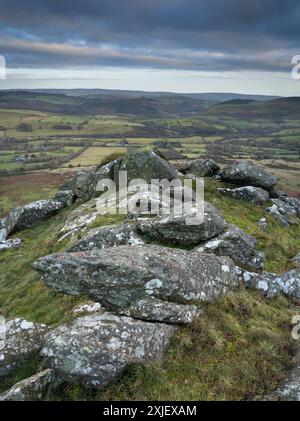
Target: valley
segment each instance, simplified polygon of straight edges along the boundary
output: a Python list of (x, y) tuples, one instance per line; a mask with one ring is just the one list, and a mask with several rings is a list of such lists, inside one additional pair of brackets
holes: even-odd
[[(132, 148), (149, 145), (154, 145), (164, 153), (178, 152), (177, 158), (193, 159), (199, 157), (211, 157), (223, 166), (235, 160), (252, 160), (268, 168), (272, 173), (280, 178), (280, 187), (286, 189), (296, 196), (300, 196), (300, 102), (297, 98), (247, 97), (222, 94), (218, 95), (145, 93), (126, 91), (85, 90), (79, 91), (39, 92), (5, 91), (0, 94), (0, 188), (2, 192), (0, 200), (0, 213), (5, 213), (11, 205), (21, 204), (23, 197), (39, 198), (37, 187), (43, 179), (55, 180), (58, 174), (64, 179), (72, 173), (100, 163), (111, 155), (125, 155), (128, 147)], [(15, 191), (23, 189), (23, 177), (29, 177), (31, 181), (26, 187), (26, 195), (16, 196)], [(15, 185), (13, 194), (5, 187), (11, 183)], [(45, 189), (40, 186), (40, 197), (44, 197)]]

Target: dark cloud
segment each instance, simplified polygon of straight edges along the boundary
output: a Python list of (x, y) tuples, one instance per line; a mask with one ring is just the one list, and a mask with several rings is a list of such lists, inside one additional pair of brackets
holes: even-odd
[(6, 55), (9, 65), (13, 67), (47, 66), (51, 65), (62, 66), (99, 65), (135, 67), (169, 68), (203, 70), (234, 70), (241, 69), (281, 71), (290, 69), (290, 55), (298, 53), (299, 39), (300, 4), (298, 0), (252, 0), (248, 2), (239, 0), (61, 0), (0, 0), (0, 53)]

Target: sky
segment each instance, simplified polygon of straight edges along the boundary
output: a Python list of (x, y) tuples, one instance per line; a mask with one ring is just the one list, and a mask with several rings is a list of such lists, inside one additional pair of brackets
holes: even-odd
[[(0, 89), (16, 88), (20, 89), (39, 88), (97, 88), (184, 92), (232, 92), (292, 96), (300, 96), (300, 80), (294, 80), (291, 75), (293, 56), (300, 55), (300, 0), (88, 0), (0, 0)], [(6, 64), (6, 79), (3, 72), (4, 60)]]

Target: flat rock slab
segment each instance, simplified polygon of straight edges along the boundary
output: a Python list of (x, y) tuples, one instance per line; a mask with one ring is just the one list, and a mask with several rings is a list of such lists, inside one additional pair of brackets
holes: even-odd
[(174, 327), (165, 324), (144, 322), (125, 317), (118, 317), (108, 313), (101, 315), (92, 315), (77, 319), (70, 325), (64, 325), (55, 329), (47, 335), (41, 354), (45, 358), (48, 365), (55, 370), (59, 377), (71, 382), (79, 382), (89, 386), (102, 387), (112, 380), (128, 365), (134, 363), (148, 363), (161, 360), (172, 336), (175, 331)]
[(218, 188), (217, 191), (221, 194), (227, 197), (237, 200), (244, 200), (255, 204), (256, 205), (261, 205), (269, 200), (270, 198), (269, 192), (259, 187), (247, 186), (233, 189), (225, 188)]
[(71, 252), (82, 251), (86, 250), (101, 249), (119, 246), (122, 245), (140, 245), (145, 243), (139, 235), (136, 232), (135, 226), (131, 224), (124, 224), (122, 225), (115, 225), (105, 226), (98, 228), (93, 229), (89, 231), (85, 237), (79, 241), (68, 250)]
[(204, 254), (191, 252), (184, 250), (151, 245), (142, 246), (123, 246), (95, 251), (55, 254), (41, 258), (35, 262), (34, 267), (40, 274), (46, 285), (60, 292), (76, 295), (84, 294), (93, 300), (100, 303), (109, 310), (118, 311), (126, 309), (133, 303), (150, 296), (166, 301), (178, 303), (187, 303), (193, 300), (210, 301), (214, 300), (237, 285), (235, 266), (231, 259), (227, 257), (218, 257), (212, 254)]
[(19, 239), (7, 239), (9, 240), (0, 241), (0, 251), (14, 248), (19, 248), (22, 244), (21, 240)]
[(50, 386), (55, 383), (55, 378), (54, 371), (50, 369), (47, 369), (21, 381), (16, 384), (11, 388), (2, 394), (0, 396), (0, 401), (39, 401), (44, 399)]
[(210, 159), (196, 159), (184, 164), (186, 165), (184, 165), (181, 169), (181, 170), (184, 174), (188, 173), (191, 174), (196, 177), (210, 177), (216, 174), (220, 169), (218, 165), (214, 160)]
[(63, 207), (63, 203), (50, 199), (48, 200), (41, 200), (34, 202), (15, 208), (1, 221), (2, 231), (2, 238), (5, 233), (6, 238), (10, 234), (31, 227), (42, 220), (47, 218), (55, 214)]
[(22, 363), (23, 360), (33, 354), (38, 352), (42, 346), (43, 340), (45, 335), (49, 330), (46, 325), (32, 322), (17, 318), (17, 319), (10, 320), (5, 323), (3, 339), (4, 347), (0, 351), (0, 377), (8, 374), (15, 368)]
[(187, 224), (188, 215), (169, 215), (146, 219), (138, 220), (138, 231), (150, 239), (158, 241), (161, 243), (181, 245), (186, 246), (196, 245), (203, 241), (207, 240), (214, 237), (223, 232), (226, 227), (226, 223), (216, 208), (206, 202), (204, 205), (204, 215), (202, 220), (194, 225)]
[(267, 272), (263, 272), (259, 274), (252, 272), (244, 271), (237, 267), (237, 274), (241, 280), (245, 282), (246, 286), (256, 289), (260, 290), (265, 296), (270, 297), (274, 297), (280, 294), (284, 294), (294, 299), (299, 300), (300, 298), (300, 269), (294, 269), (285, 273), (281, 275), (277, 275), (273, 273)]
[(264, 267), (265, 257), (264, 253), (256, 250), (257, 240), (252, 236), (246, 233), (241, 229), (234, 225), (229, 225), (227, 230), (225, 232), (209, 241), (205, 242), (194, 249), (195, 252), (206, 253), (213, 253), (219, 256), (228, 256), (233, 260), (235, 264), (253, 270), (261, 269)]
[(194, 318), (198, 317), (201, 313), (201, 310), (194, 305), (181, 304), (177, 304), (160, 300), (153, 297), (140, 300), (130, 306), (124, 313), (129, 316), (142, 320), (158, 322), (170, 323), (175, 324), (188, 324), (192, 322)]
[(229, 183), (237, 184), (241, 186), (251, 186), (260, 187), (267, 190), (271, 190), (275, 186), (277, 182), (277, 178), (263, 168), (247, 161), (243, 161), (232, 164), (224, 169), (220, 174), (222, 180)]

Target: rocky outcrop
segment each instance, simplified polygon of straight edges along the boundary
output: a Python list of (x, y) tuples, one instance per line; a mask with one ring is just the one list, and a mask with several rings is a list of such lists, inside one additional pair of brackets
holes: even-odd
[(229, 225), (228, 229), (223, 233), (216, 237), (200, 245), (194, 249), (195, 252), (206, 253), (213, 253), (219, 256), (227, 256), (231, 258), (236, 265), (251, 269), (252, 270), (258, 270), (263, 268), (265, 259), (264, 253), (256, 250), (257, 240), (252, 236), (246, 233), (235, 225)]
[(101, 303), (106, 309), (118, 312), (126, 309), (134, 303), (150, 296), (157, 298), (163, 301), (178, 303), (187, 303), (194, 300), (211, 301), (219, 297), (237, 285), (235, 273), (235, 266), (229, 258), (157, 246), (145, 245), (143, 246), (121, 246), (114, 248), (84, 252), (55, 254), (41, 258), (34, 264), (34, 268), (39, 272), (46, 285), (60, 292), (75, 295), (86, 295), (93, 300)]
[(206, 202), (204, 206), (204, 217), (202, 221), (194, 225), (189, 225), (187, 222), (188, 215), (170, 215), (160, 216), (155, 218), (143, 219), (138, 220), (138, 229), (140, 233), (148, 237), (149, 239), (158, 241), (166, 244), (171, 243), (183, 246), (197, 245), (201, 242), (216, 236), (225, 230), (226, 224), (217, 209), (210, 204)]
[(82, 234), (99, 218), (109, 214), (117, 214), (116, 204), (119, 213), (126, 215), (128, 218), (133, 219), (141, 215), (158, 214), (170, 210), (170, 200), (166, 199), (157, 192), (155, 191), (151, 191), (149, 185), (145, 185), (143, 188), (133, 189), (123, 196), (117, 198), (113, 194), (104, 199), (103, 196), (98, 198), (94, 198), (87, 202), (81, 205), (73, 211), (69, 215), (64, 226), (60, 232), (60, 240), (69, 237), (74, 236), (80, 232)]
[(50, 369), (47, 369), (21, 381), (15, 384), (14, 386), (4, 393), (0, 395), (0, 401), (36, 401), (45, 400), (48, 391), (51, 385), (55, 384), (55, 378), (54, 371)]
[(124, 224), (122, 225), (117, 225), (105, 226), (98, 228), (93, 229), (88, 232), (88, 234), (69, 249), (70, 252), (84, 251), (85, 250), (101, 249), (119, 246), (122, 245), (138, 245), (145, 244), (141, 237), (137, 235), (135, 227), (133, 224)]
[(1, 234), (2, 238), (6, 239), (8, 235), (21, 230), (31, 227), (42, 220), (50, 217), (57, 213), (62, 207), (62, 203), (49, 199), (51, 200), (41, 200), (24, 205), (13, 209), (1, 222)]
[(269, 209), (268, 207), (268, 212), (276, 219), (277, 219), (282, 226), (286, 227), (292, 224), (299, 224), (300, 220), (299, 221), (300, 213), (300, 202), (297, 198), (283, 197), (280, 199), (272, 199), (273, 204)]
[(210, 159), (196, 159), (187, 163), (181, 168), (181, 172), (184, 174), (190, 173), (189, 174), (195, 177), (210, 177), (218, 173), (220, 169), (218, 165), (214, 160)]
[(11, 239), (3, 241), (0, 241), (0, 251), (9, 249), (14, 248), (19, 248), (22, 244), (21, 240), (16, 238), (17, 239)]
[(267, 190), (272, 190), (277, 182), (277, 178), (275, 177), (263, 168), (250, 162), (244, 161), (242, 162), (235, 163), (225, 168), (220, 174), (222, 180), (229, 183), (237, 184), (241, 186), (251, 186), (260, 187)]
[(269, 200), (270, 198), (269, 192), (259, 187), (245, 186), (246, 187), (235, 188), (237, 189), (219, 188), (217, 189), (219, 193), (227, 197), (237, 200), (244, 200), (255, 204), (256, 205), (261, 205)]
[(39, 351), (41, 349), (45, 334), (49, 331), (47, 325), (30, 322), (19, 318), (17, 319), (10, 320), (5, 323), (4, 348), (0, 350), (0, 377), (8, 374), (15, 368), (22, 363), (24, 359)]
[(82, 383), (89, 386), (98, 387), (104, 386), (130, 364), (137, 363), (147, 363), (161, 360), (165, 351), (174, 332), (174, 327), (164, 324), (143, 322), (126, 317), (119, 317), (106, 313), (102, 315), (92, 315), (77, 319), (70, 325), (64, 325), (55, 329), (47, 335), (41, 353), (50, 367), (54, 369), (60, 377), (68, 381)]

